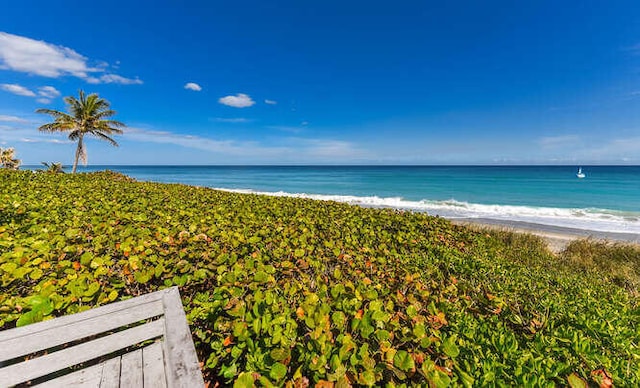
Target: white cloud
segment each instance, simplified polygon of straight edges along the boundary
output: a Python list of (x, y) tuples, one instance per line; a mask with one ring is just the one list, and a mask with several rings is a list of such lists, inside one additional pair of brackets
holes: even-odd
[(191, 82), (188, 83), (183, 87), (188, 90), (197, 91), (201, 91), (202, 89), (202, 88), (199, 84)]
[(44, 104), (49, 104), (53, 101), (51, 99), (45, 98), (39, 98), (35, 100), (38, 102)]
[(99, 77), (90, 77), (86, 78), (86, 82), (93, 84), (98, 84), (102, 83), (107, 84), (113, 83), (118, 84), (128, 85), (137, 84), (143, 84), (143, 81), (138, 78), (133, 79), (127, 78), (114, 74), (105, 74)]
[(46, 86), (38, 88), (38, 94), (46, 99), (52, 99), (60, 96), (62, 94), (57, 89), (51, 86)]
[(219, 122), (230, 123), (246, 123), (252, 121), (246, 118), (215, 118), (215, 121)]
[(4, 90), (17, 95), (31, 97), (35, 97), (36, 95), (34, 92), (27, 88), (23, 86), (16, 84), (1, 84), (0, 87)]
[(229, 106), (239, 108), (249, 107), (255, 104), (255, 102), (247, 94), (239, 93), (234, 96), (226, 96), (219, 99), (219, 103)]
[(15, 116), (4, 115), (0, 115), (0, 122), (9, 122), (20, 123), (24, 123), (28, 122), (28, 120)]
[(303, 132), (304, 132), (305, 129), (301, 127), (297, 126), (269, 126), (266, 128), (285, 132), (297, 134)]
[(74, 142), (66, 140), (54, 139), (36, 138), (38, 139), (28, 138), (23, 138), (19, 139), (20, 142), (29, 143), (41, 143), (62, 144), (67, 144), (74, 143)]
[(101, 62), (95, 67), (88, 66), (88, 58), (70, 48), (3, 32), (0, 32), (0, 69), (10, 70), (52, 78), (58, 78), (62, 76), (73, 76), (91, 83), (108, 83), (139, 84), (143, 82), (138, 79), (130, 79), (113, 74), (106, 73), (108, 66), (107, 62)]
[(277, 101), (266, 99), (264, 100), (265, 104), (274, 105), (278, 104), (277, 103)]

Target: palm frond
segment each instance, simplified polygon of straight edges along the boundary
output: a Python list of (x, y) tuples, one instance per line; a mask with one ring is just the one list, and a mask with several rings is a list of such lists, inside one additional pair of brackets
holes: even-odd
[(55, 121), (56, 122), (44, 124), (38, 128), (39, 131), (46, 132), (65, 132), (70, 130), (74, 128), (75, 127), (75, 123), (71, 122), (67, 122)]
[(117, 142), (112, 138), (108, 136), (101, 132), (95, 131), (93, 131), (92, 134), (98, 138), (104, 140), (108, 142), (114, 146), (117, 147), (119, 146)]

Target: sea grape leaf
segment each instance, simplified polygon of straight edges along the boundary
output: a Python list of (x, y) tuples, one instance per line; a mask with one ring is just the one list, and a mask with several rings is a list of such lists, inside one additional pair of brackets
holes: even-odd
[(456, 341), (455, 337), (449, 337), (444, 340), (442, 344), (442, 348), (445, 354), (450, 357), (454, 358), (458, 356), (459, 354), (459, 349), (455, 342)]
[(278, 362), (273, 365), (272, 366), (269, 373), (269, 377), (270, 377), (275, 380), (278, 381), (285, 377), (287, 373), (287, 367), (283, 364), (279, 362)]
[(28, 303), (33, 311), (41, 313), (43, 315), (49, 315), (53, 310), (53, 305), (49, 297), (41, 295), (34, 295), (29, 299)]
[(253, 388), (254, 386), (254, 380), (253, 373), (249, 372), (242, 372), (238, 377), (234, 383), (233, 386), (235, 388)]
[(567, 379), (570, 387), (573, 388), (588, 388), (588, 383), (574, 372), (574, 373), (570, 374)]
[(415, 364), (413, 359), (407, 351), (403, 350), (398, 350), (395, 355), (393, 362), (394, 366), (403, 371), (407, 372), (415, 369)]

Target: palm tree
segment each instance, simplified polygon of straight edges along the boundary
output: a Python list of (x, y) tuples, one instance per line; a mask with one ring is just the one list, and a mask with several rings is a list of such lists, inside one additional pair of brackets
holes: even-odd
[(87, 158), (86, 149), (83, 141), (85, 135), (92, 135), (100, 139), (108, 142), (114, 146), (118, 146), (117, 142), (108, 135), (124, 133), (120, 128), (126, 127), (124, 123), (109, 118), (115, 115), (115, 111), (110, 109), (110, 103), (106, 100), (101, 98), (96, 94), (85, 95), (84, 91), (79, 90), (79, 98), (69, 96), (64, 98), (69, 113), (48, 109), (39, 109), (35, 111), (38, 113), (48, 114), (55, 118), (53, 122), (42, 125), (38, 129), (45, 132), (69, 132), (68, 138), (73, 141), (77, 141), (77, 145), (72, 173), (76, 172), (78, 161), (82, 160), (86, 166)]
[(51, 163), (44, 162), (40, 163), (48, 169), (44, 170), (49, 173), (64, 173), (63, 168), (64, 170), (64, 166), (60, 163), (50, 162)]
[(15, 154), (14, 148), (9, 148), (1, 149), (0, 147), (0, 166), (7, 169), (17, 170), (21, 162), (19, 159), (14, 158)]

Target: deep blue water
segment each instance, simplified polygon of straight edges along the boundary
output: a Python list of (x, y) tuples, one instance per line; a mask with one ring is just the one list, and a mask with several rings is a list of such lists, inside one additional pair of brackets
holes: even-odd
[(581, 179), (576, 178), (577, 167), (565, 166), (88, 166), (78, 171), (93, 171), (107, 168), (122, 172), (139, 180), (180, 183), (225, 189), (336, 200), (357, 204), (412, 209), (450, 217), (478, 217), (533, 222), (595, 230), (640, 233), (640, 166), (582, 166), (587, 178)]

